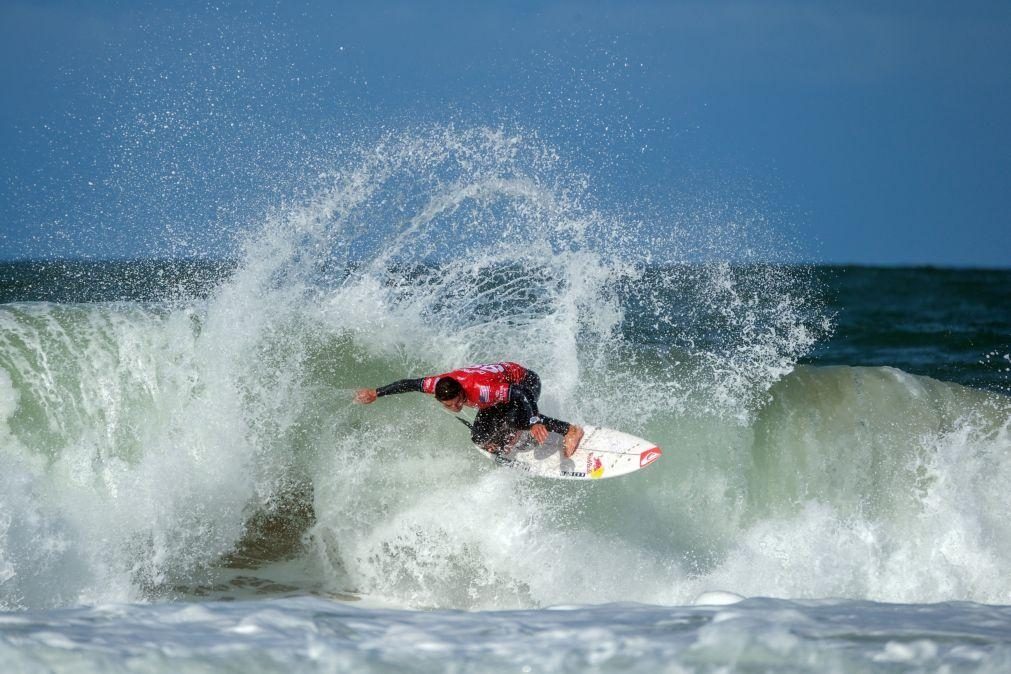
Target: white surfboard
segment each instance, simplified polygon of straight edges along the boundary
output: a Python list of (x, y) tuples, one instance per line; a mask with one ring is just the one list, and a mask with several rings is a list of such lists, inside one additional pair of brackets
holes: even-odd
[(551, 432), (544, 444), (538, 444), (528, 431), (520, 431), (503, 451), (493, 454), (479, 447), (479, 451), (500, 465), (539, 476), (562, 479), (594, 480), (615, 477), (634, 472), (655, 462), (662, 454), (662, 450), (653, 443), (633, 435), (615, 430), (584, 425), (584, 435), (575, 453), (570, 457), (564, 457), (563, 436)]

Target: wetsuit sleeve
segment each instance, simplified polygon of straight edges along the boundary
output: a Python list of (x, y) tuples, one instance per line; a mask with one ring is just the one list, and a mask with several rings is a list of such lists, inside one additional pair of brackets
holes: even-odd
[(424, 379), (406, 379), (400, 380), (376, 389), (377, 397), (408, 392), (423, 392), (422, 384)]
[(530, 419), (539, 415), (536, 403), (529, 393), (523, 387), (515, 386), (510, 386), (509, 395), (509, 401), (517, 404), (520, 411), (516, 419), (524, 424), (521, 428), (525, 429), (530, 427)]

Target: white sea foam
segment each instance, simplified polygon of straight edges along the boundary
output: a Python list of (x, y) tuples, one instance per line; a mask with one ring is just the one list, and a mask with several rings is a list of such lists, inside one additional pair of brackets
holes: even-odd
[(411, 671), (626, 672), (786, 671), (849, 674), (907, 668), (911, 671), (1002, 672), (1011, 662), (1009, 608), (964, 604), (909, 606), (826, 600), (802, 602), (750, 599), (732, 606), (660, 607), (624, 603), (541, 611), (499, 611), (479, 614), (451, 611), (401, 611), (359, 607), (308, 597), (227, 603), (222, 601), (182, 610), (178, 605), (124, 606), (111, 613), (106, 609), (58, 610), (29, 614), (32, 621), (8, 626), (0, 622), (0, 660), (15, 671), (75, 672), (143, 671), (202, 672), (240, 667), (245, 672)]

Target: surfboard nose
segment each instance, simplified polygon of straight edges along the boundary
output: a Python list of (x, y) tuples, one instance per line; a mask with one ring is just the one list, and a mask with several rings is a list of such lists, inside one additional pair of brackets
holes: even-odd
[(644, 467), (654, 462), (662, 456), (663, 452), (658, 446), (655, 446), (640, 453), (640, 468)]

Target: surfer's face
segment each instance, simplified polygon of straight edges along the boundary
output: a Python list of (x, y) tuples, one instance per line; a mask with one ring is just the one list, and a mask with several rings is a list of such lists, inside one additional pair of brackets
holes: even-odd
[(461, 411), (464, 403), (464, 396), (461, 394), (452, 399), (439, 401), (449, 412), (457, 413)]

